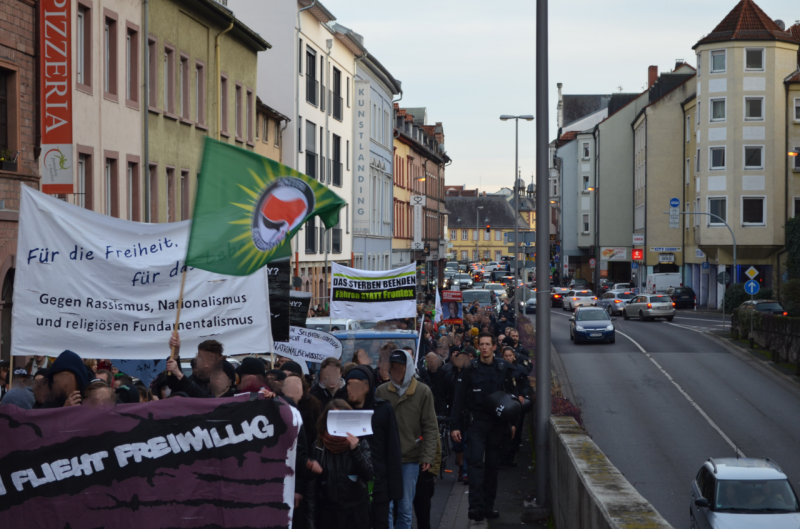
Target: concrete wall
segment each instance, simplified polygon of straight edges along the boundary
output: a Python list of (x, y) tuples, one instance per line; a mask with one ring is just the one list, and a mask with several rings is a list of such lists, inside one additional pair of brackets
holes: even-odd
[(593, 529), (630, 528), (667, 529), (672, 527), (661, 516), (634, 488), (612, 464), (582, 428), (570, 417), (552, 417), (550, 421), (550, 466), (552, 507), (556, 526), (560, 529)]

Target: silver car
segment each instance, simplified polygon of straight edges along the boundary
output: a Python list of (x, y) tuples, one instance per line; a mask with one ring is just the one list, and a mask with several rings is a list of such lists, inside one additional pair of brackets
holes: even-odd
[(562, 308), (566, 311), (573, 311), (577, 308), (583, 306), (597, 306), (597, 298), (594, 293), (588, 290), (571, 290), (564, 296)]
[(665, 318), (668, 322), (672, 321), (676, 313), (675, 304), (669, 296), (657, 294), (646, 294), (634, 297), (623, 309), (622, 313), (625, 320), (629, 320), (632, 317), (638, 317), (640, 321), (646, 321), (658, 318)]
[(690, 509), (690, 528), (695, 529), (733, 529), (746, 528), (795, 529), (800, 526), (800, 505), (788, 478), (776, 463), (768, 459), (736, 458), (715, 458), (707, 460), (692, 482)]

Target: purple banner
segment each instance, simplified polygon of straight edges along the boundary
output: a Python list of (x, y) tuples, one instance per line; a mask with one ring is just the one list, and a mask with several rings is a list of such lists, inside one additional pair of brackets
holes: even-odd
[(195, 399), (181, 398), (102, 409), (82, 406), (43, 410), (21, 410), (11, 405), (0, 409), (0, 517), (20, 527), (59, 528), (98, 527), (197, 528), (202, 527), (279, 528), (290, 527), (294, 486), (294, 448), (299, 423), (290, 407), (282, 400), (255, 399), (245, 396), (222, 399)]

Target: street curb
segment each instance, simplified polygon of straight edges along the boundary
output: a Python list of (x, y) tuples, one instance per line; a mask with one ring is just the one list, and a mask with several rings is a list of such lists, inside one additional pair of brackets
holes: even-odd
[(575, 400), (574, 394), (572, 390), (568, 375), (558, 352), (551, 342), (551, 355), (553, 370), (555, 371), (556, 377), (561, 386), (563, 396), (576, 406), (578, 406)]
[(745, 362), (749, 363), (764, 374), (774, 379), (789, 391), (800, 397), (800, 383), (794, 377), (784, 374), (771, 366), (772, 362), (767, 360), (761, 360), (739, 347), (732, 344), (726, 339), (710, 332), (704, 331), (705, 334), (728, 350), (730, 352)]

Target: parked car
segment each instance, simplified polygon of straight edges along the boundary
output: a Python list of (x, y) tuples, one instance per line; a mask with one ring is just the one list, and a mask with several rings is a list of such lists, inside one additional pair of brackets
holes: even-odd
[(527, 300), (524, 304), (524, 310), (525, 314), (534, 313), (535, 315), (537, 305), (536, 296), (534, 295)]
[(572, 311), (581, 306), (596, 306), (597, 298), (590, 290), (569, 290), (563, 301), (562, 308), (566, 311)]
[(800, 505), (796, 494), (787, 476), (777, 464), (769, 459), (743, 458), (710, 458), (705, 462), (692, 482), (690, 504), (690, 527), (694, 529), (772, 528), (779, 529), (800, 527)]
[(551, 307), (563, 306), (564, 297), (566, 296), (570, 289), (560, 287), (556, 287), (551, 289), (551, 293), (550, 297), (551, 303)]
[(587, 280), (582, 278), (574, 278), (569, 281), (568, 288), (571, 289), (578, 289), (587, 288), (588, 284)]
[(752, 301), (747, 301), (741, 304), (738, 308), (740, 310), (755, 310), (759, 312), (787, 316), (788, 314), (779, 302), (775, 300), (754, 300)]
[(669, 322), (673, 321), (676, 311), (675, 306), (670, 297), (664, 294), (647, 294), (634, 297), (623, 309), (623, 318), (627, 320), (637, 315), (640, 321), (652, 320), (658, 318), (664, 318)]
[(605, 310), (610, 315), (621, 314), (623, 309), (629, 301), (636, 297), (631, 291), (613, 291), (613, 290), (606, 293), (598, 299), (597, 305)]
[(650, 274), (647, 276), (645, 293), (654, 294), (666, 293), (669, 288), (682, 286), (682, 279), (680, 273), (658, 273), (654, 274)]
[(674, 287), (667, 290), (666, 294), (672, 299), (677, 309), (682, 308), (694, 308), (696, 304), (696, 295), (692, 288), (686, 287)]
[(570, 319), (570, 339), (576, 343), (596, 341), (594, 342), (604, 341), (607, 343), (615, 343), (615, 328), (612, 322), (612, 318), (602, 309), (598, 307), (579, 307)]
[(306, 327), (311, 329), (320, 330), (327, 332), (345, 331), (348, 330), (358, 330), (362, 328), (360, 322), (354, 319), (331, 318), (325, 317), (315, 317), (306, 319)]

